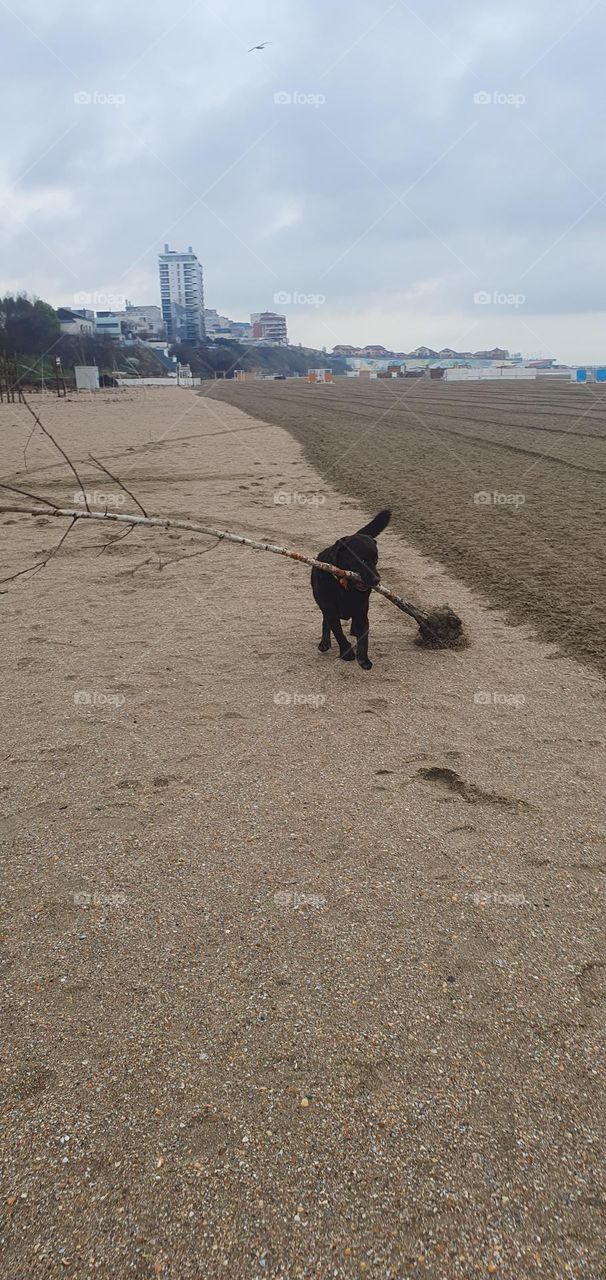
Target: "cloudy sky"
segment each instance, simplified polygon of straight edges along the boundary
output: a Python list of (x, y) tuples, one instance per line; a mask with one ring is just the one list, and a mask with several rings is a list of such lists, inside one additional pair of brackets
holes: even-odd
[[(194, 247), (205, 268), (206, 304), (239, 320), (267, 307), (287, 313), (291, 340), (331, 348), (336, 342), (375, 342), (406, 351), (420, 344), (474, 350), (495, 345), (572, 361), (606, 361), (606, 175), (604, 129), (606, 5), (577, 0), (514, 0), (500, 7), (481, 0), (373, 0), (173, 0), (1, 0), (3, 121), (0, 290), (27, 291), (64, 306), (85, 294), (103, 304), (158, 302), (157, 255), (166, 240), (174, 248)], [(263, 40), (272, 42), (261, 52), (246, 51)]]

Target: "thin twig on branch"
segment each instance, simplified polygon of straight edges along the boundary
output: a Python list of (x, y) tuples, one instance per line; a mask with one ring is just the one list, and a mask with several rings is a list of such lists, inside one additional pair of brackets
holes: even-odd
[(126, 486), (123, 482), (91, 454), (88, 455), (96, 466), (114, 481), (135, 503), (144, 516), (148, 515), (147, 511), (136, 497)]
[[(136, 565), (129, 571), (131, 576), (133, 576), (140, 569), (144, 567), (149, 564), (152, 564), (154, 560), (154, 556), (150, 556), (143, 561)], [(161, 564), (159, 564), (157, 568), (161, 568)]]
[(48, 498), (43, 496), (35, 495), (18, 487), (1, 482), (0, 483), (0, 487), (12, 492), (18, 493), (33, 499), (35, 501), (40, 501), (48, 504), (52, 508), (59, 510), (59, 504)]
[(118, 536), (109, 539), (106, 543), (102, 544), (101, 548), (97, 555), (103, 554), (109, 547), (126, 539), (133, 531), (133, 527), (131, 524), (126, 531)]
[(76, 522), (77, 517), (74, 517), (58, 543), (45, 557), (44, 559), (35, 565), (27, 567), (7, 577), (0, 579), (1, 584), (7, 583), (27, 574), (33, 574), (43, 569), (58, 552), (68, 537)]
[(24, 447), (23, 454), (24, 464), (24, 468), (27, 472), (27, 450), (33, 436), (36, 428), (35, 422), (30, 431), (30, 433)]
[(65, 460), (70, 468), (76, 479), (84, 498), (84, 502), (87, 512), (90, 512), (85, 490), (75, 465), (68, 455), (50, 432), (42, 423), (38, 414), (30, 405), (25, 397), (23, 397), (23, 402), (26, 408), (42, 431), (44, 435), (48, 437), (52, 443)]
[(165, 560), (159, 565), (163, 569), (171, 564), (180, 562), (213, 551), (219, 544), (218, 538), (213, 545), (209, 547), (201, 548), (193, 552), (184, 554), (183, 556), (175, 557)]

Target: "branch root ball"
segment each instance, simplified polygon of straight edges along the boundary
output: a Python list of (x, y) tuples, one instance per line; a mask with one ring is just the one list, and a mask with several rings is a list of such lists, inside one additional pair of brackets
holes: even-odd
[(468, 641), (464, 633), (462, 620), (448, 606), (445, 605), (432, 610), (425, 615), (424, 621), (419, 624), (419, 633), (415, 641), (418, 646), (430, 649), (461, 649), (467, 647)]

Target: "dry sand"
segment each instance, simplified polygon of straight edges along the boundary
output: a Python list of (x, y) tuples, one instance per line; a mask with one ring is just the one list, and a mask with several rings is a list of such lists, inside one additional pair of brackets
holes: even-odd
[[(2, 836), (4, 853), (2, 1277), (190, 1278), (471, 1276), (596, 1280), (602, 1274), (599, 1101), (605, 966), (602, 946), (604, 847), (602, 787), (605, 687), (599, 676), (505, 621), (390, 530), (381, 538), (383, 580), (429, 605), (447, 600), (465, 619), (473, 645), (461, 654), (416, 649), (412, 624), (383, 599), (372, 599), (371, 673), (317, 652), (320, 622), (302, 566), (225, 544), (177, 564), (165, 562), (211, 543), (152, 531), (135, 533), (102, 553), (104, 528), (79, 526), (55, 561), (3, 594)], [(94, 452), (156, 513), (185, 515), (316, 551), (372, 514), (326, 487), (290, 436), (225, 404), (181, 391), (44, 402), (44, 420), (79, 460)], [(22, 408), (1, 408), (3, 477), (72, 502), (75, 486), (46, 444), (33, 441), (22, 459), (29, 425)], [(2, 516), (2, 576), (33, 562), (58, 539), (54, 521)], [(82, 465), (90, 490), (117, 492)]]

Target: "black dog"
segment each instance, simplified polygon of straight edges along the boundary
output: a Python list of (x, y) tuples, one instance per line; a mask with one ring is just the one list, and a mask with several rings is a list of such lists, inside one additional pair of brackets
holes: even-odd
[[(331, 648), (331, 631), (335, 637), (343, 660), (350, 661), (356, 658), (363, 669), (368, 670), (373, 666), (368, 657), (368, 614), (370, 591), (381, 580), (377, 571), (378, 551), (375, 539), (389, 523), (391, 515), (390, 510), (384, 510), (355, 534), (338, 540), (330, 547), (319, 553), (317, 559), (359, 574), (363, 582), (357, 583), (344, 578), (340, 580), (326, 571), (312, 568), (311, 581), (314, 598), (323, 615), (322, 636), (319, 646), (321, 653)], [(351, 619), (351, 633), (356, 639), (355, 651), (347, 641), (341, 625), (341, 619)]]

